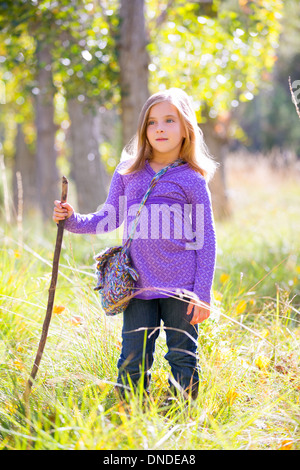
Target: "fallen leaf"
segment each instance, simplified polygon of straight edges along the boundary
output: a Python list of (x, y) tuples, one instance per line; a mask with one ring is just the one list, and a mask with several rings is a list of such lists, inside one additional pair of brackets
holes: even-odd
[(82, 317), (78, 316), (73, 316), (71, 319), (71, 324), (74, 326), (78, 326), (82, 324), (83, 322), (83, 321)]
[(264, 338), (266, 338), (270, 333), (268, 329), (264, 329), (260, 332), (260, 336)]
[(153, 382), (157, 388), (165, 387), (168, 385), (168, 381), (169, 375), (167, 371), (160, 369), (159, 369), (155, 371), (154, 370), (152, 376)]
[(223, 294), (217, 291), (214, 291), (214, 299), (218, 301), (221, 301), (223, 297)]
[(53, 308), (53, 314), (57, 314), (58, 315), (62, 313), (65, 309), (65, 307), (60, 305), (55, 305)]
[(25, 368), (24, 364), (21, 359), (15, 359), (13, 363), (14, 367), (17, 369), (21, 371), (22, 370)]
[(258, 368), (262, 370), (266, 370), (269, 366), (270, 362), (270, 360), (267, 356), (261, 355), (259, 356), (257, 356), (255, 360), (255, 364)]
[(289, 371), (287, 366), (280, 364), (276, 364), (274, 367), (274, 369), (278, 372), (282, 374), (287, 374)]
[(238, 304), (236, 308), (236, 312), (239, 314), (243, 313), (245, 311), (247, 304), (248, 303), (244, 300), (241, 300)]
[(224, 273), (222, 273), (220, 277), (220, 282), (223, 284), (228, 281), (230, 276), (228, 274)]
[(291, 450), (293, 447), (293, 440), (291, 439), (284, 439), (281, 443), (280, 450)]
[(228, 403), (230, 407), (239, 395), (234, 388), (231, 388), (227, 393), (226, 400), (227, 398), (227, 403)]

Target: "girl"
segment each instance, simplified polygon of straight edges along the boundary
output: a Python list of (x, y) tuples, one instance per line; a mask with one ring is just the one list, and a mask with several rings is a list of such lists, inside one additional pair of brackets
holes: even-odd
[[(129, 226), (152, 179), (158, 171), (175, 161), (182, 164), (168, 169), (154, 187), (143, 208), (130, 248), (132, 265), (140, 275), (136, 283), (136, 293), (123, 313), (122, 349), (118, 364), (118, 382), (120, 386), (130, 383), (136, 385), (143, 372), (145, 390), (149, 385), (151, 368), (154, 357), (155, 342), (158, 336), (160, 323), (164, 323), (168, 351), (165, 357), (171, 366), (172, 376), (169, 381), (177, 388), (196, 398), (198, 387), (197, 343), (198, 325), (210, 316), (211, 290), (215, 266), (216, 244), (211, 202), (207, 182), (213, 175), (216, 165), (207, 152), (189, 97), (180, 89), (174, 88), (155, 94), (148, 99), (141, 111), (137, 133), (131, 144), (124, 149), (121, 160), (113, 175), (107, 199), (101, 211), (83, 216), (74, 212), (72, 206), (55, 201), (53, 220), (57, 223), (66, 218), (65, 229), (77, 233), (105, 233), (116, 229), (124, 221), (124, 242), (130, 232)], [(144, 342), (145, 328), (148, 333)]]

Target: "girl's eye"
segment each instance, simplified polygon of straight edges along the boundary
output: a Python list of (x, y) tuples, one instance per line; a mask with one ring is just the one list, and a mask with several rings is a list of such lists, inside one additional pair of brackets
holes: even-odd
[(171, 118), (167, 119), (167, 121), (168, 123), (173, 122), (175, 121)]
[(151, 125), (155, 124), (154, 123), (154, 121), (148, 121), (148, 126)]

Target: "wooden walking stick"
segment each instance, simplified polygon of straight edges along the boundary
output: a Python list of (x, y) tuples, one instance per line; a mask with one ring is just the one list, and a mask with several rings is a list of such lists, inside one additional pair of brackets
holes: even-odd
[[(55, 295), (56, 286), (58, 274), (59, 260), (60, 256), (63, 237), (64, 228), (65, 220), (61, 220), (58, 225), (55, 249), (54, 253), (52, 270), (52, 274), (48, 297), (48, 301), (46, 313), (43, 325), (42, 332), (36, 356), (30, 376), (28, 380), (24, 394), (24, 399), (27, 403), (30, 394), (32, 385), (35, 379), (46, 343), (48, 332), (52, 314)], [(61, 202), (64, 203), (67, 201), (68, 185), (68, 181), (63, 175), (62, 180), (62, 187)]]

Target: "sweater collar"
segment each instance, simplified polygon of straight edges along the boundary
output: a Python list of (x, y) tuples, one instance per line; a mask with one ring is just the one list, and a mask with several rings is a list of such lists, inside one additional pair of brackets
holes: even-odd
[[(153, 175), (157, 174), (158, 172), (155, 171), (151, 166), (149, 162), (149, 159), (146, 159), (145, 163), (145, 167), (148, 171), (149, 172)], [(177, 171), (181, 169), (181, 170), (187, 168), (188, 163), (187, 162), (182, 165), (172, 168), (171, 168), (167, 171)], [(179, 158), (175, 161), (184, 161), (180, 158)]]

